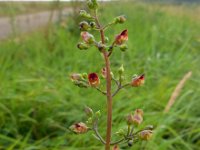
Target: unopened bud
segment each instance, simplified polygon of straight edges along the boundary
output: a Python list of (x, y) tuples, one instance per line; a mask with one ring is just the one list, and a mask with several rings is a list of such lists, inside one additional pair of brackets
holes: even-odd
[(96, 27), (96, 23), (94, 22), (90, 22), (90, 26), (91, 28), (95, 28)]
[(98, 5), (97, 0), (87, 0), (87, 4), (90, 9), (92, 9), (96, 10), (98, 7)]
[(126, 21), (126, 19), (124, 15), (120, 15), (122, 16), (119, 16), (114, 19), (114, 23), (117, 24), (117, 23), (122, 24)]
[(147, 130), (153, 130), (154, 129), (153, 125), (149, 125), (144, 128)]
[(87, 106), (86, 105), (84, 110), (86, 114), (88, 117), (92, 117), (93, 113), (93, 110), (89, 107)]
[(81, 15), (79, 16), (89, 19), (93, 18), (92, 17), (92, 16), (84, 10), (80, 10), (79, 14)]
[(119, 46), (120, 50), (123, 52), (127, 50), (128, 48), (129, 47), (125, 44), (123, 44)]
[(87, 88), (89, 85), (86, 83), (82, 81), (75, 80), (71, 81), (77, 86), (81, 88)]
[(98, 44), (98, 48), (101, 53), (104, 49), (105, 51), (106, 46), (100, 42)]
[(129, 125), (133, 124), (133, 116), (134, 115), (130, 114), (126, 117), (127, 124)]
[(118, 72), (121, 76), (124, 72), (124, 70), (123, 63), (119, 69), (118, 68)]
[(124, 130), (122, 129), (118, 129), (120, 130), (115, 133), (119, 135), (121, 136), (124, 136), (126, 134)]
[(86, 31), (90, 29), (90, 25), (87, 23), (89, 22), (83, 21), (81, 22), (80, 22), (79, 26), (81, 31)]
[(90, 47), (85, 43), (78, 43), (77, 45), (77, 49), (78, 48), (81, 50), (86, 50)]
[(81, 36), (84, 42), (88, 43), (86, 44), (90, 44), (94, 43), (95, 40), (93, 35), (89, 33), (84, 31), (85, 32), (81, 32)]
[(108, 43), (109, 42), (109, 38), (107, 37), (105, 37), (105, 43)]
[(139, 135), (140, 139), (142, 140), (146, 140), (146, 141), (150, 139), (152, 137), (153, 133), (151, 130), (144, 130), (140, 132)]
[(84, 79), (87, 79), (88, 74), (87, 73), (83, 73), (82, 76)]
[(91, 116), (90, 119), (89, 117), (87, 122), (89, 123), (87, 124), (92, 124), (93, 122), (93, 120)]
[(95, 113), (95, 114), (98, 119), (101, 115), (101, 114), (100, 110)]
[(133, 140), (129, 140), (128, 142), (128, 146), (131, 147), (133, 144)]

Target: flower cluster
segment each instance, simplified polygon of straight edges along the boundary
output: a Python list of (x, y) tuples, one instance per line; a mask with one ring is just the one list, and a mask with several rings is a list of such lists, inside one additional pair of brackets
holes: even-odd
[[(111, 72), (110, 63), (109, 59), (113, 52), (115, 48), (119, 49), (123, 52), (128, 49), (127, 43), (128, 39), (128, 30), (124, 29), (115, 36), (113, 36), (113, 40), (109, 40), (105, 35), (105, 30), (110, 27), (117, 24), (122, 24), (126, 22), (126, 16), (122, 15), (116, 17), (107, 24), (103, 25), (99, 22), (98, 13), (97, 14), (99, 5), (97, 0), (87, 0), (87, 5), (91, 13), (84, 10), (80, 10), (80, 16), (85, 19), (79, 23), (81, 41), (77, 44), (77, 48), (81, 50), (87, 50), (91, 47), (96, 47), (104, 58), (105, 66), (99, 71), (100, 73), (95, 72), (89, 73), (72, 73), (70, 77), (73, 83), (77, 86), (83, 88), (93, 88), (107, 97), (107, 125), (106, 140), (102, 138), (98, 130), (98, 122), (100, 119), (101, 114), (100, 111), (93, 112), (92, 108), (85, 106), (85, 112), (88, 118), (85, 123), (81, 122), (73, 124), (70, 128), (74, 133), (80, 134), (85, 133), (89, 131), (93, 131), (96, 137), (101, 143), (105, 145), (105, 150), (110, 150), (110, 146), (114, 146), (111, 148), (114, 150), (119, 150), (119, 143), (126, 142), (130, 146), (139, 140), (149, 140), (152, 136), (153, 131), (153, 126), (148, 126), (143, 129), (142, 130), (140, 126), (143, 121), (143, 116), (144, 114), (142, 109), (137, 109), (132, 113), (126, 116), (127, 127), (125, 130), (121, 129), (116, 133), (121, 136), (122, 139), (117, 141), (112, 142), (111, 139), (112, 115), (112, 98), (122, 89), (129, 87), (140, 87), (144, 84), (145, 80), (145, 74), (136, 75), (131, 79), (127, 79), (125, 75), (125, 70), (122, 64), (117, 71), (117, 75)], [(93, 34), (92, 30), (100, 33), (101, 40), (98, 41)], [(103, 82), (100, 81), (100, 79), (106, 81), (106, 86), (102, 84)], [(115, 84), (114, 88), (111, 87), (111, 84)], [(138, 128), (140, 127), (140, 131)], [(101, 74), (101, 76), (98, 75)]]

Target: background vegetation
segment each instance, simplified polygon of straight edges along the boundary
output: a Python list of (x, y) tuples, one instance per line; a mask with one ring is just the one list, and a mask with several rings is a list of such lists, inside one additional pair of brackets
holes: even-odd
[[(129, 33), (129, 50), (122, 54), (117, 48), (111, 58), (113, 74), (117, 72), (117, 68), (123, 63), (127, 74), (126, 80), (130, 80), (133, 74), (146, 73), (146, 85), (140, 88), (134, 88), (123, 90), (120, 94), (115, 97), (113, 107), (113, 135), (120, 128), (125, 127), (125, 115), (137, 108), (142, 108), (144, 111), (144, 120), (143, 126), (153, 124), (155, 128), (153, 139), (148, 142), (139, 143), (130, 148), (123, 144), (122, 149), (169, 150), (198, 150), (200, 146), (200, 110), (200, 100), (199, 102), (200, 92), (199, 86), (200, 80), (199, 60), (200, 52), (200, 23), (195, 11), (199, 10), (199, 6), (195, 6), (190, 7), (154, 4), (129, 3), (113, 3), (104, 4), (101, 8), (101, 21), (105, 23), (109, 21), (112, 17), (122, 14), (126, 15), (128, 20), (124, 26), (116, 26), (105, 32), (112, 41), (114, 37), (113, 33), (117, 34), (124, 29), (128, 29)], [(92, 89), (79, 89), (72, 84), (69, 77), (70, 73), (77, 72), (97, 72), (99, 73), (104, 64), (101, 55), (93, 48), (86, 51), (79, 51), (76, 47), (76, 43), (80, 40), (77, 21), (78, 18), (68, 18), (64, 25), (57, 24), (47, 31), (42, 29), (31, 34), (13, 38), (0, 42), (0, 149), (19, 149), (34, 150), (38, 149), (71, 150), (99, 150), (103, 149), (102, 145), (94, 139), (90, 133), (82, 135), (75, 135), (68, 131), (67, 129), (72, 123), (82, 121), (86, 118), (83, 112), (84, 105), (88, 105), (96, 110), (102, 110), (102, 115), (100, 126), (100, 131), (104, 137), (106, 125), (105, 119), (106, 109), (106, 101), (102, 95)], [(189, 70), (193, 72), (192, 78), (186, 83), (175, 103), (168, 113), (164, 115), (163, 111), (176, 85)], [(171, 10), (179, 10), (182, 15)]]

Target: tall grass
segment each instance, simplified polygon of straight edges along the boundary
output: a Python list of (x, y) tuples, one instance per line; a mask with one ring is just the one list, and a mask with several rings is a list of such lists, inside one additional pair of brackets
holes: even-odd
[[(104, 64), (101, 56), (93, 48), (86, 51), (81, 51), (77, 50), (76, 45), (80, 38), (69, 31), (68, 29), (55, 25), (49, 37), (47, 42), (43, 32), (39, 31), (26, 36), (0, 43), (0, 149), (23, 149), (30, 150), (34, 149), (73, 150), (99, 150), (103, 149), (99, 142), (93, 139), (93, 136), (89, 133), (85, 135), (73, 135), (67, 128), (73, 123), (86, 119), (83, 110), (85, 104), (97, 110), (101, 110), (103, 115), (100, 124), (100, 131), (104, 137), (105, 135), (106, 120), (105, 116), (106, 110), (105, 104), (106, 100), (98, 93), (92, 89), (80, 89), (74, 86), (70, 81), (69, 74), (73, 72), (99, 72)], [(141, 88), (136, 88), (124, 90), (114, 98), (113, 121), (113, 134), (120, 128), (125, 127), (124, 116), (129, 112), (137, 108), (143, 108), (145, 119), (143, 126), (153, 124), (155, 128), (153, 139), (148, 142), (139, 143), (130, 148), (123, 144), (122, 149), (170, 150), (198, 150), (200, 143), (200, 130), (199, 125), (200, 121), (199, 100), (200, 92), (198, 87), (200, 82), (199, 78), (200, 50), (199, 36), (200, 24), (189, 17), (182, 17), (174, 15), (158, 9), (149, 9), (154, 6), (130, 3), (115, 3), (115, 5), (111, 4), (104, 4), (101, 10), (102, 21), (106, 23), (114, 16), (123, 13), (126, 15), (128, 20), (124, 27), (118, 26), (106, 31), (106, 33), (112, 42), (113, 35), (118, 33), (126, 27), (129, 31), (129, 50), (121, 55), (120, 50), (116, 49), (111, 59), (113, 73), (116, 73), (117, 68), (123, 63), (125, 67), (127, 76), (126, 79), (130, 80), (133, 74), (145, 73), (147, 77), (145, 86)], [(167, 114), (163, 114), (164, 109), (174, 89), (183, 76), (189, 71), (193, 72), (192, 78), (186, 83), (175, 103)]]

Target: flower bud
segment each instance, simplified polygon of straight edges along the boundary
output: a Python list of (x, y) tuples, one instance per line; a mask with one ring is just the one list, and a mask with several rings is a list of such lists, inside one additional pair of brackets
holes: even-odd
[(142, 123), (143, 119), (143, 111), (140, 109), (136, 109), (133, 116), (133, 121), (132, 119), (133, 124), (138, 125)]
[(113, 150), (120, 150), (119, 146), (118, 145), (114, 145), (112, 149)]
[(95, 114), (98, 119), (101, 115), (101, 114), (100, 110), (95, 113)]
[(126, 117), (127, 124), (129, 125), (133, 124), (133, 116), (134, 115), (130, 114)]
[(133, 144), (133, 140), (132, 139), (128, 141), (128, 145), (130, 148)]
[(119, 16), (114, 19), (114, 23), (117, 24), (117, 23), (122, 24), (126, 21), (126, 19), (124, 15), (120, 15), (122, 16)]
[(88, 124), (92, 124), (93, 122), (93, 120), (91, 116), (89, 119), (88, 117)]
[(106, 71), (106, 67), (104, 67), (103, 69), (102, 67), (101, 74), (103, 78), (106, 78), (107, 72)]
[(143, 74), (141, 75), (136, 77), (132, 79), (131, 85), (134, 87), (138, 87), (144, 84), (145, 80), (145, 75)]
[(77, 49), (78, 48), (81, 50), (86, 50), (90, 47), (85, 43), (78, 43), (77, 45)]
[(89, 19), (93, 18), (92, 17), (92, 16), (84, 10), (80, 10), (79, 14), (81, 15), (79, 16)]
[(147, 130), (153, 130), (154, 129), (153, 125), (149, 125), (144, 128)]
[(109, 42), (109, 38), (107, 37), (105, 37), (105, 43), (108, 43)]
[(75, 133), (79, 134), (86, 133), (88, 131), (88, 127), (86, 126), (87, 125), (81, 122), (79, 123), (77, 123), (71, 126), (70, 125), (70, 130), (71, 130)]
[(127, 50), (128, 48), (129, 47), (125, 44), (123, 44), (119, 46), (120, 50), (123, 52)]
[(147, 141), (152, 137), (153, 133), (151, 130), (144, 130), (140, 132), (139, 135), (140, 139), (142, 140), (146, 140)]
[(124, 70), (123, 63), (119, 69), (118, 68), (118, 72), (121, 76), (124, 72)]
[(78, 73), (74, 73), (70, 75), (71, 80), (78, 80), (82, 79), (82, 75)]
[(120, 130), (115, 133), (119, 135), (121, 136), (124, 136), (126, 134), (124, 130), (122, 129), (120, 129)]
[(84, 79), (87, 79), (88, 74), (87, 73), (83, 73), (82, 76)]
[(90, 44), (94, 43), (95, 39), (94, 41), (94, 36), (91, 34), (87, 32), (83, 31), (82, 33), (81, 31), (81, 36), (84, 42), (88, 43), (86, 44)]
[(91, 28), (95, 28), (96, 27), (96, 23), (94, 22), (90, 22), (90, 26)]
[(96, 10), (98, 7), (98, 5), (97, 0), (87, 0), (87, 4), (90, 9), (92, 9)]
[(90, 86), (95, 87), (99, 86), (100, 82), (100, 80), (97, 74), (95, 73), (92, 73), (88, 74), (88, 79)]
[(90, 29), (90, 25), (87, 23), (89, 22), (83, 21), (81, 22), (80, 22), (79, 26), (81, 31), (86, 31)]
[(82, 81), (75, 80), (71, 81), (77, 86), (81, 88), (87, 88), (88, 86), (88, 84)]
[(120, 34), (116, 36), (115, 41), (116, 44), (118, 45), (122, 45), (124, 42), (128, 40), (128, 30), (123, 30)]
[(88, 117), (92, 117), (93, 113), (93, 110), (89, 107), (87, 106), (86, 105), (84, 110), (86, 114)]
[(101, 43), (100, 41), (97, 46), (98, 46), (99, 51), (101, 52), (106, 49), (106, 45)]

